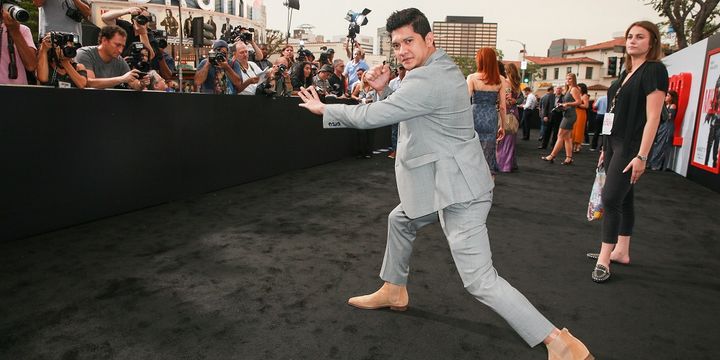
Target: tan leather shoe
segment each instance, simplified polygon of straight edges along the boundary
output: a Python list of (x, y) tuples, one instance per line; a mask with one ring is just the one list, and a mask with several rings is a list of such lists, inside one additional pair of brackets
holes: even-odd
[(391, 310), (398, 311), (403, 311), (407, 310), (409, 299), (406, 287), (385, 282), (385, 283), (379, 290), (372, 294), (361, 296), (353, 297), (348, 300), (349, 305), (362, 309), (377, 309), (389, 307)]
[(563, 328), (560, 333), (551, 343), (547, 345), (548, 353), (548, 360), (594, 360), (594, 357), (590, 353), (586, 346), (579, 340), (570, 334), (566, 328)]

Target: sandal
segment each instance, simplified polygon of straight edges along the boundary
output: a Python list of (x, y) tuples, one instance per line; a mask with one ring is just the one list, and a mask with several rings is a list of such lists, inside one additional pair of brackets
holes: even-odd
[(554, 163), (554, 156), (549, 155), (547, 156), (542, 156), (541, 159), (550, 163)]
[(571, 157), (566, 157), (566, 159), (560, 164), (565, 165), (571, 165), (573, 162), (573, 158)]
[(610, 272), (608, 268), (601, 264), (596, 264), (596, 265), (591, 275), (592, 276), (592, 280), (597, 283), (602, 283), (607, 281), (610, 277)]

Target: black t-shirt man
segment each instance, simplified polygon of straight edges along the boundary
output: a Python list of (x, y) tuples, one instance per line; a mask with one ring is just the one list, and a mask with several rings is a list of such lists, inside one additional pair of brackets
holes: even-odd
[(330, 86), (330, 93), (334, 94), (335, 96), (340, 97), (347, 93), (347, 89), (345, 89), (345, 85), (346, 77), (341, 74), (339, 78), (334, 72), (328, 79)]
[[(131, 44), (134, 42), (139, 42), (141, 41), (138, 35), (135, 33), (134, 28), (132, 23), (128, 21), (120, 19), (116, 19), (116, 25), (124, 29), (128, 35), (126, 38), (126, 42), (125, 47), (121, 56), (124, 57), (130, 55)], [(149, 29), (148, 31), (148, 38), (152, 44), (154, 37)]]

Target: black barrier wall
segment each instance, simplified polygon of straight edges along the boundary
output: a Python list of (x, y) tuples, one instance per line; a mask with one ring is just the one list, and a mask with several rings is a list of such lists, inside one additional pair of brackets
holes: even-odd
[[(272, 99), (267, 97), (223, 96), (100, 90), (87, 90), (0, 86), (3, 109), (0, 121), (0, 150), (2, 174), (0, 178), (0, 239), (6, 240), (28, 236), (248, 182), (294, 170), (326, 163), (357, 154), (359, 130), (350, 129), (323, 129), (320, 118), (298, 107), (299, 98)], [(375, 147), (388, 147), (390, 140), (389, 127), (374, 131)]]

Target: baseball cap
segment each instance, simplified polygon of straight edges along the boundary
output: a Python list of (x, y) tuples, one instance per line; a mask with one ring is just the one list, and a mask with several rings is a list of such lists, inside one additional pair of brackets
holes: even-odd
[(228, 44), (226, 41), (222, 40), (215, 40), (213, 43), (213, 47), (212, 45), (213, 50), (216, 50), (220, 48), (228, 48)]
[(325, 64), (327, 65), (323, 65), (319, 71), (323, 71), (332, 73), (333, 71), (333, 67), (331, 65)]

